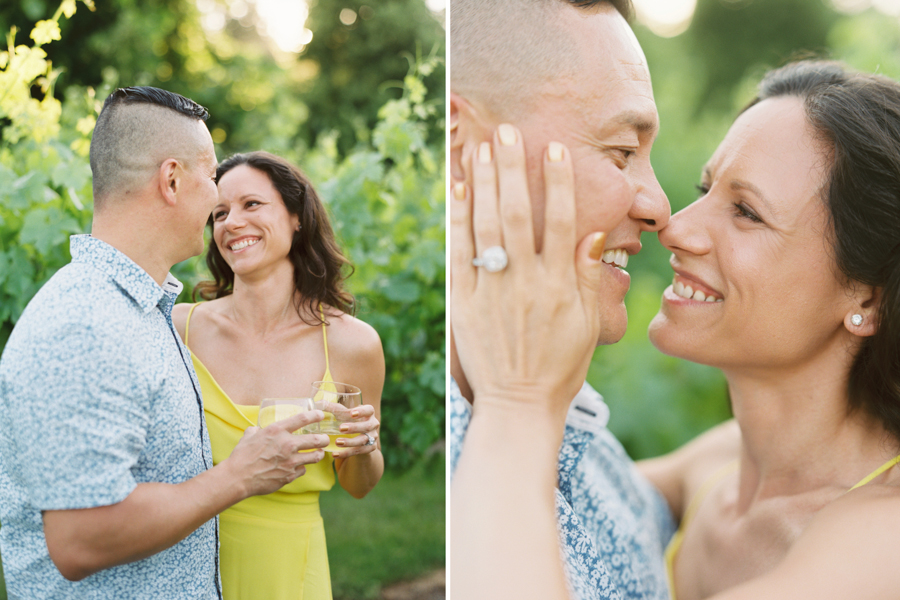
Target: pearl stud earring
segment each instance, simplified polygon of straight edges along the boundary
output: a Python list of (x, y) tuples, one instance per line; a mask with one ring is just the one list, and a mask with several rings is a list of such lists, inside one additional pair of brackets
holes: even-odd
[(863, 322), (863, 316), (859, 314), (854, 314), (851, 318), (851, 323), (855, 326), (860, 326)]

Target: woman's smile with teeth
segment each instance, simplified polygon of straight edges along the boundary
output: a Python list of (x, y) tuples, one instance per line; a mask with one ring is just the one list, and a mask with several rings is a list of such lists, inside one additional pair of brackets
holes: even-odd
[(258, 238), (254, 239), (245, 239), (232, 244), (228, 247), (233, 251), (241, 250), (252, 245), (256, 244), (259, 240)]
[(690, 284), (686, 284), (680, 281), (676, 277), (673, 281), (672, 289), (676, 295), (687, 299), (691, 299), (699, 301), (712, 302), (723, 302), (723, 298), (717, 297), (712, 293), (706, 293), (700, 289), (696, 289)]
[(617, 267), (624, 269), (627, 265), (628, 261), (628, 254), (626, 250), (621, 248), (619, 249), (613, 249), (604, 251), (602, 255), (602, 261), (608, 264), (612, 264)]

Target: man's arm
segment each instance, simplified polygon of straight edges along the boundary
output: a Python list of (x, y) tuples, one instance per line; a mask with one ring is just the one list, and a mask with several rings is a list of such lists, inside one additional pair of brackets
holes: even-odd
[[(176, 544), (218, 513), (249, 496), (271, 493), (305, 473), (305, 465), (321, 461), (328, 438), (324, 435), (292, 436), (291, 431), (322, 419), (321, 410), (300, 413), (263, 429), (250, 427), (227, 460), (195, 477), (180, 484), (140, 483), (123, 501), (112, 505), (83, 509), (43, 511), (44, 531), (50, 558), (66, 579), (77, 581), (106, 568), (142, 559)], [(317, 448), (309, 453), (297, 451)]]

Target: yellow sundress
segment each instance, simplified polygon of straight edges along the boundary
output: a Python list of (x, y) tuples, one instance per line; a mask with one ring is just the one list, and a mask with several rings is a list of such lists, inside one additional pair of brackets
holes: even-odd
[[(324, 527), (319, 508), (319, 493), (330, 489), (335, 481), (332, 455), (326, 452), (324, 460), (307, 467), (304, 475), (272, 494), (250, 497), (220, 513), (220, 569), (224, 600), (331, 600), (332, 596)], [(193, 352), (192, 360), (200, 383), (214, 464), (218, 464), (230, 455), (247, 427), (256, 425), (260, 407), (234, 404)], [(322, 381), (332, 381), (328, 359), (327, 335), (323, 324), (326, 366)], [(190, 310), (185, 328), (185, 344), (189, 347), (189, 324), (196, 303)]]

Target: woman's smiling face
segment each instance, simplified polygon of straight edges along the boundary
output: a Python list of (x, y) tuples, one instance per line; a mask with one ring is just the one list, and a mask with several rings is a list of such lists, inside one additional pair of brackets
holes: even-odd
[(700, 199), (673, 216), (658, 237), (672, 253), (673, 284), (664, 291), (661, 309), (650, 325), (650, 340), (664, 353), (719, 367), (785, 367), (807, 360), (840, 340), (844, 316), (851, 307), (850, 296), (834, 266), (832, 247), (828, 240), (827, 209), (821, 197), (829, 169), (828, 150), (807, 122), (801, 98), (789, 96), (763, 100), (740, 115), (703, 171)]
[(280, 194), (266, 173), (247, 165), (238, 165), (222, 175), (218, 183), (219, 201), (212, 213), (213, 223), (213, 236), (220, 253), (236, 275), (247, 274), (271, 264), (287, 260), (299, 218), (288, 211)]

